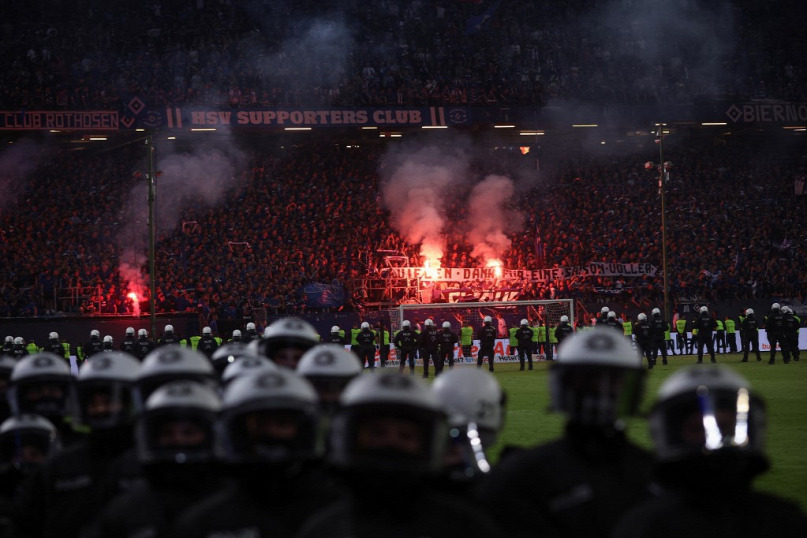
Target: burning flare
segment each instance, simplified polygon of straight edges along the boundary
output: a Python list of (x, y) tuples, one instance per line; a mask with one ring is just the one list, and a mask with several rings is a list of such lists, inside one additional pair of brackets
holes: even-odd
[(132, 300), (133, 308), (133, 315), (138, 316), (140, 316), (140, 309), (139, 300), (138, 296), (136, 292), (131, 292), (126, 296)]
[(497, 259), (492, 259), (487, 261), (486, 267), (490, 267), (494, 268), (494, 274), (496, 278), (501, 278), (503, 274), (502, 264), (501, 260)]
[(429, 279), (433, 279), (437, 278), (438, 274), (437, 270), (440, 268), (440, 263), (439, 259), (432, 259), (427, 257), (424, 263), (423, 267), (424, 271), (423, 273), (424, 277)]

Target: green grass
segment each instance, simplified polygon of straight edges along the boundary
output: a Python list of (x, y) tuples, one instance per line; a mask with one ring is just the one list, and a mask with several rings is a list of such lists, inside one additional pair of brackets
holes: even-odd
[[(807, 358), (804, 353), (801, 361), (783, 365), (779, 353), (775, 365), (768, 365), (768, 353), (764, 353), (762, 363), (751, 358), (749, 363), (742, 363), (740, 354), (717, 355), (718, 363), (732, 368), (750, 381), (753, 390), (765, 400), (768, 411), (767, 453), (771, 462), (771, 469), (756, 480), (755, 487), (796, 501), (807, 511), (807, 458), (801, 452), (807, 449)], [(531, 446), (558, 437), (562, 430), (563, 416), (547, 412), (549, 402), (547, 374), (550, 363), (538, 362), (533, 371), (519, 371), (517, 363), (497, 364), (495, 374), (508, 396), (508, 408), (506, 422), (499, 443), (492, 450), (494, 459), (504, 445)], [(696, 356), (673, 356), (668, 366), (659, 366), (648, 372), (643, 414), (648, 411), (662, 382), (672, 373), (684, 366), (694, 365)], [(635, 418), (629, 424), (628, 434), (636, 443), (652, 449), (645, 418)]]

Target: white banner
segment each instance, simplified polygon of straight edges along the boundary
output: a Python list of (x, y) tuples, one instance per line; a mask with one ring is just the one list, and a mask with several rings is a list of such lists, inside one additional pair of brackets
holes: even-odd
[(415, 267), (399, 267), (387, 268), (383, 270), (384, 276), (401, 279), (415, 279), (450, 282), (469, 282), (481, 280), (548, 282), (578, 277), (599, 276), (609, 277), (618, 276), (623, 276), (627, 277), (648, 275), (654, 277), (657, 273), (657, 268), (649, 263), (630, 262), (626, 263), (606, 263), (592, 262), (586, 265), (571, 267), (557, 267), (537, 270), (515, 269), (506, 269), (498, 267), (458, 268), (445, 267), (437, 268)]

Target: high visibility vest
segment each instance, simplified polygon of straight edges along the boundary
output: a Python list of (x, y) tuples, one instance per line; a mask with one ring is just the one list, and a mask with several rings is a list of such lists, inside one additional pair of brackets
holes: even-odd
[(509, 343), (511, 347), (515, 347), (518, 345), (518, 341), (516, 337), (516, 332), (518, 331), (518, 327), (514, 327), (509, 329)]
[(538, 325), (540, 326), (535, 327), (536, 331), (536, 341), (539, 342), (546, 342), (546, 327), (542, 325)]
[(473, 327), (469, 326), (463, 326), (460, 331), (460, 342), (462, 346), (468, 346), (472, 345), (473, 341)]
[(556, 332), (556, 327), (550, 327), (549, 330), (549, 340), (550, 344), (557, 344), (558, 342), (555, 334)]
[(64, 350), (64, 357), (69, 360), (70, 354), (70, 344), (67, 342), (62, 342), (61, 345)]
[(630, 321), (626, 321), (623, 325), (623, 331), (624, 335), (628, 337), (632, 336), (632, 322)]
[(190, 338), (191, 348), (196, 351), (199, 341), (201, 340), (201, 336), (196, 335), (191, 337)]
[(722, 321), (718, 319), (719, 320), (716, 320), (717, 325), (716, 328), (717, 331), (724, 331), (724, 325)]
[(351, 340), (350, 344), (353, 346), (357, 346), (358, 344), (357, 340), (356, 339), (361, 330), (362, 329), (354, 328), (352, 329), (351, 330)]
[(217, 343), (220, 346), (222, 343), (222, 338), (218, 336), (215, 336), (214, 339)]
[(686, 323), (687, 323), (685, 319), (680, 319), (676, 321), (676, 329), (679, 334), (684, 334), (686, 330)]
[(382, 345), (387, 346), (391, 345), (390, 344), (390, 335), (389, 331), (383, 329), (382, 334)]
[(27, 351), (28, 350), (29, 354), (35, 354), (39, 352), (40, 350), (36, 344), (35, 342), (29, 342), (26, 346)]
[(671, 339), (671, 333), (669, 329), (669, 325), (668, 324), (668, 329), (665, 331), (664, 336), (664, 337), (666, 341), (670, 341)]
[(727, 319), (726, 321), (725, 319), (725, 324), (726, 332), (729, 334), (734, 334), (736, 330), (736, 328), (735, 323), (733, 319)]

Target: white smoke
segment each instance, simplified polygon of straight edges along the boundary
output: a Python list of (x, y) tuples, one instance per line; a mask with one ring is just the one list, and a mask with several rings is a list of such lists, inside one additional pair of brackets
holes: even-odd
[(385, 157), (385, 168), (381, 170), (383, 200), (391, 215), (391, 225), (412, 245), (420, 245), (420, 253), (429, 260), (436, 261), (442, 257), (445, 247), (443, 231), (447, 223), (446, 206), (447, 197), (451, 195), (451, 187), (467, 175), (468, 163), (463, 149), (455, 148), (451, 149), (429, 146), (413, 150), (409, 148), (394, 150)]
[(473, 246), (472, 256), (480, 258), (485, 262), (493, 260), (500, 260), (511, 245), (512, 241), (507, 234), (521, 230), (523, 223), (522, 214), (508, 206), (515, 192), (514, 182), (509, 178), (497, 175), (490, 175), (473, 188), (468, 201), (468, 223), (470, 228), (467, 233), (466, 237), (468, 244)]
[[(241, 173), (246, 161), (246, 155), (226, 138), (216, 138), (214, 142), (201, 144), (186, 151), (175, 151), (169, 147), (156, 147), (155, 152), (155, 234), (156, 240), (175, 231), (185, 209), (211, 207), (223, 200), (227, 191), (238, 187), (246, 180)], [(141, 296), (146, 284), (141, 268), (147, 261), (148, 241), (148, 188), (147, 173), (140, 171), (135, 174), (142, 178), (131, 190), (128, 202), (123, 207), (123, 226), (119, 235), (119, 243), (121, 247), (121, 262), (119, 268), (121, 275), (129, 284), (129, 289)]]
[(22, 139), (8, 146), (5, 150), (0, 153), (0, 211), (16, 202), (18, 196), (22, 191), (22, 183), (29, 175), (35, 171), (42, 161), (45, 151), (44, 147), (30, 140)]

